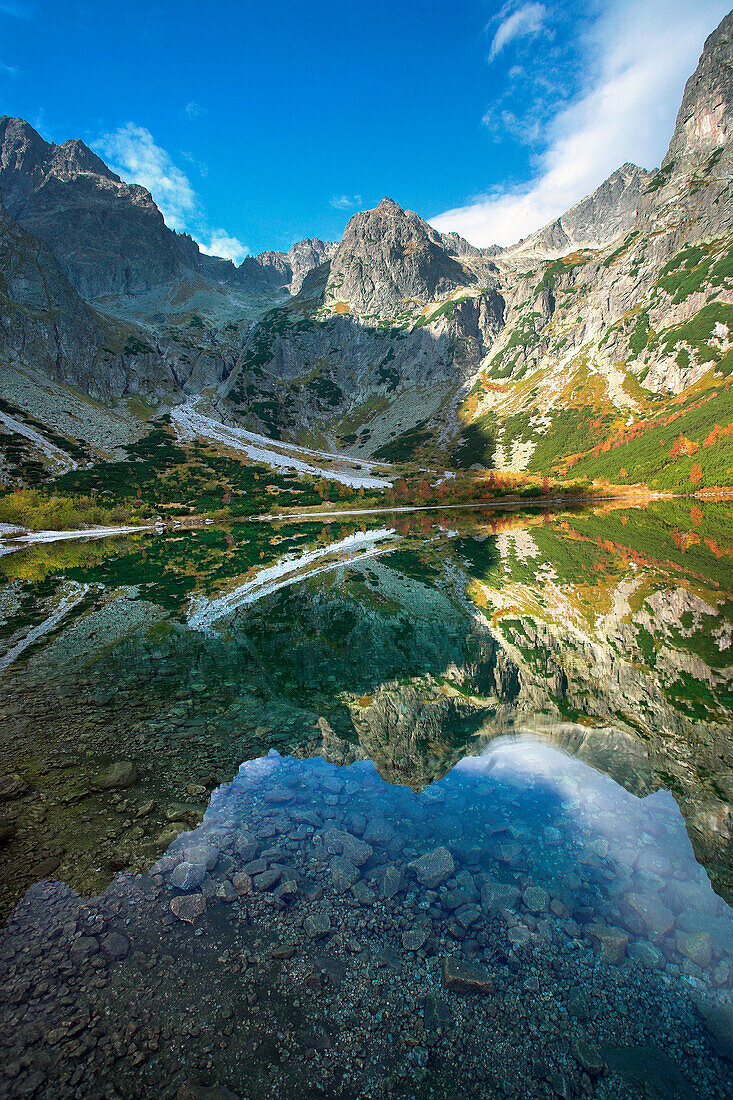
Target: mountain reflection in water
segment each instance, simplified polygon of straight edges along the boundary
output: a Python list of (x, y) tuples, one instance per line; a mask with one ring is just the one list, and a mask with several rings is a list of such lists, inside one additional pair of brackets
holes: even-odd
[(3, 749), (2, 900), (10, 916), (0, 939), (5, 1086), (10, 1096), (188, 1097), (403, 1096), (731, 1096), (733, 1004), (730, 637), (733, 615), (728, 513), (723, 505), (663, 502), (644, 509), (621, 507), (570, 513), (375, 517), (371, 530), (346, 523), (262, 525), (130, 538), (88, 548), (46, 548), (0, 558), (7, 582), (0, 598), (0, 651), (10, 652), (51, 616), (72, 585), (86, 585), (84, 597), (0, 673)]

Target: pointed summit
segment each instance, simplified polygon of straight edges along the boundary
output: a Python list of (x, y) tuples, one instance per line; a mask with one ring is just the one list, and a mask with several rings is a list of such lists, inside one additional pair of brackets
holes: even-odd
[(677, 116), (675, 130), (662, 166), (701, 162), (729, 143), (733, 129), (733, 12), (730, 12), (707, 38), (697, 68), (686, 84), (681, 105)]
[(386, 213), (393, 212), (405, 213), (402, 207), (388, 196), (384, 196), (376, 208), (374, 212)]
[(49, 167), (59, 178), (67, 178), (80, 173), (88, 173), (120, 183), (120, 177), (110, 170), (106, 164), (80, 139), (71, 139), (58, 146), (54, 147)]
[(475, 281), (475, 275), (467, 271), (448, 250), (440, 234), (414, 212), (405, 210), (392, 199), (384, 197), (375, 209), (357, 213), (350, 219), (332, 263), (326, 296), (333, 301), (347, 301), (357, 314), (389, 312), (406, 299), (431, 300), (460, 286)]

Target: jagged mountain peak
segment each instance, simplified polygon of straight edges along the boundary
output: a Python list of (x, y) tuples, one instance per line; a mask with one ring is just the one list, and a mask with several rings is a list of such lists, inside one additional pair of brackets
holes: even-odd
[(376, 212), (386, 213), (390, 212), (404, 214), (407, 212), (396, 201), (387, 196), (384, 196), (375, 209)]
[(733, 12), (730, 12), (707, 38), (696, 70), (687, 81), (669, 148), (662, 164), (663, 168), (675, 165), (682, 168), (687, 162), (700, 163), (729, 142), (733, 131), (731, 104), (733, 100), (733, 67), (731, 63), (731, 51), (733, 44)]
[(70, 139), (57, 146), (53, 146), (53, 151), (48, 168), (61, 178), (69, 177), (81, 173), (88, 173), (122, 184), (120, 177), (111, 170), (98, 155), (93, 152), (81, 139)]
[(457, 259), (440, 234), (415, 212), (406, 210), (386, 196), (374, 209), (357, 213), (350, 219), (333, 259), (326, 291), (326, 301), (346, 301), (354, 313), (375, 314), (388, 312), (407, 300), (429, 301), (460, 286), (475, 283), (478, 277)]
[(10, 171), (30, 178), (36, 187), (45, 175), (52, 174), (64, 180), (81, 173), (89, 173), (122, 184), (120, 178), (79, 138), (68, 140), (59, 145), (45, 141), (28, 122), (20, 118), (4, 116), (0, 119), (0, 165), (6, 184)]
[(620, 235), (629, 232), (635, 222), (643, 195), (651, 178), (651, 172), (628, 161), (608, 177), (601, 185), (562, 215), (516, 245), (504, 251), (506, 256), (531, 254), (544, 259), (555, 258), (583, 248), (597, 249), (603, 247)]

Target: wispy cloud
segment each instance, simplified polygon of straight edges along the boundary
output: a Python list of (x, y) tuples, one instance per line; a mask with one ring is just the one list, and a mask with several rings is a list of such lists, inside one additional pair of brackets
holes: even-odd
[(344, 210), (360, 206), (362, 202), (362, 197), (360, 194), (348, 195), (343, 194), (332, 197), (330, 201), (330, 205), (335, 208), (340, 210)]
[(183, 116), (191, 121), (196, 120), (208, 113), (206, 108), (194, 101), (189, 101), (182, 111)]
[(207, 242), (199, 241), (201, 250), (208, 255), (226, 258), (239, 265), (249, 253), (249, 248), (237, 238), (228, 234), (222, 229), (214, 229)]
[(202, 177), (206, 177), (208, 174), (208, 165), (203, 161), (197, 160), (193, 155), (193, 154), (187, 151), (181, 151), (181, 157), (196, 169)]
[[(705, 37), (728, 11), (727, 0), (615, 0), (605, 0), (601, 12), (583, 35), (581, 43), (581, 70), (591, 75), (569, 102), (558, 101), (543, 131), (543, 139), (534, 160), (534, 173), (526, 182), (478, 196), (465, 205), (432, 218), (432, 224), (444, 231), (454, 230), (478, 245), (514, 243), (555, 218), (591, 191), (627, 160), (650, 168), (660, 162), (670, 138), (686, 78), (694, 71)], [(541, 56), (534, 60), (541, 68)], [(551, 91), (546, 98), (554, 102)]]
[(101, 136), (94, 144), (95, 150), (108, 160), (110, 167), (127, 180), (144, 186), (151, 192), (169, 227), (178, 230), (185, 229), (190, 218), (196, 212), (197, 202), (195, 193), (186, 174), (174, 164), (168, 152), (156, 144), (150, 131), (129, 121), (125, 126)]
[[(169, 228), (190, 233), (201, 242), (202, 251), (210, 255), (218, 255), (240, 263), (248, 253), (246, 245), (223, 229), (210, 230), (202, 214), (200, 200), (185, 172), (175, 164), (170, 154), (156, 143), (150, 130), (131, 122), (115, 130), (101, 135), (93, 144), (93, 148), (106, 160), (110, 167), (126, 181), (142, 185), (151, 193)], [(205, 174), (206, 166), (198, 163), (188, 154), (188, 158)]]
[(489, 60), (493, 61), (504, 48), (517, 39), (535, 36), (545, 28), (548, 13), (545, 4), (537, 2), (530, 2), (519, 5), (513, 4), (506, 4), (500, 13), (498, 26), (493, 36), (490, 48)]
[(20, 71), (18, 67), (5, 64), (5, 63), (0, 62), (0, 72), (10, 76), (16, 76)]
[(13, 2), (13, 0), (3, 0), (0, 3), (0, 15), (4, 15), (21, 19), (30, 19), (33, 13), (33, 9), (30, 5), (18, 2)]

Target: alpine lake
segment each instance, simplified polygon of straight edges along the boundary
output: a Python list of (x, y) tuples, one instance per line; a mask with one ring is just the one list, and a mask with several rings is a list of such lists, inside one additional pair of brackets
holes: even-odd
[(253, 1100), (301, 1098), (699, 1098), (733, 1098), (733, 509), (723, 501), (661, 500), (640, 507), (620, 501), (565, 510), (455, 509), (249, 523), (2, 548), (0, 577), (0, 1096), (49, 1100)]

